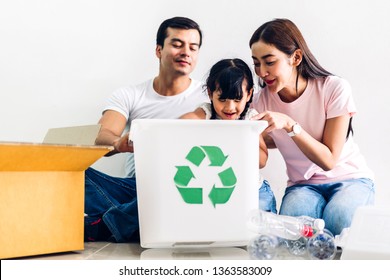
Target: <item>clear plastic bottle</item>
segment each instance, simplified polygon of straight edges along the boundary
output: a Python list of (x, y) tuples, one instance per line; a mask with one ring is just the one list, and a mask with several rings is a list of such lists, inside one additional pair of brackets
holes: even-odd
[(289, 240), (297, 240), (303, 237), (308, 238), (312, 236), (315, 231), (315, 225), (317, 220), (324, 221), (320, 219), (316, 219), (305, 216), (295, 217), (275, 214), (271, 212), (267, 212), (257, 209), (251, 212), (248, 222), (248, 228), (257, 233), (262, 234), (270, 235), (274, 235), (281, 238)]
[[(312, 233), (311, 236), (303, 237), (298, 238), (300, 239), (294, 240), (285, 240), (289, 253), (296, 256), (304, 256), (307, 252), (307, 245), (308, 237), (312, 237)], [(302, 223), (313, 228), (313, 233), (314, 233), (319, 230), (318, 229), (318, 222), (322, 221), (321, 219), (317, 219), (307, 216), (298, 216), (297, 219)]]
[(247, 252), (248, 252), (251, 259), (262, 260), (270, 260), (275, 258), (278, 252), (280, 245), (280, 239), (277, 237), (273, 235), (259, 235), (250, 240), (247, 247)]
[(286, 247), (290, 254), (297, 256), (302, 256), (306, 254), (307, 250), (307, 238), (303, 237), (300, 238), (296, 240), (285, 240)]
[(307, 244), (307, 248), (309, 255), (310, 259), (325, 260), (329, 260), (334, 259), (336, 254), (337, 248), (335, 244), (335, 240), (333, 234), (329, 231), (325, 229), (325, 223), (317, 222), (315, 226), (319, 229), (318, 230), (315, 235), (308, 240)]

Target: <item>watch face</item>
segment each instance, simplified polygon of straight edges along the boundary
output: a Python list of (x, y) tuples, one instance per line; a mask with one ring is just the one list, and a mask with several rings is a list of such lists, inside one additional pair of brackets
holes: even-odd
[(301, 131), (301, 126), (299, 124), (295, 124), (293, 127), (293, 131), (295, 134), (299, 134)]

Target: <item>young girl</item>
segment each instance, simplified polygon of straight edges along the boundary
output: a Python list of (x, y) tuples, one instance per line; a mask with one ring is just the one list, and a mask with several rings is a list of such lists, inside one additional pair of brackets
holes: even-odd
[[(184, 119), (210, 119), (233, 120), (248, 120), (259, 113), (254, 109), (250, 108), (250, 104), (252, 100), (254, 83), (252, 73), (248, 65), (241, 59), (236, 58), (234, 59), (223, 59), (216, 63), (211, 69), (208, 77), (206, 81), (206, 87), (211, 103), (204, 103), (193, 112), (187, 113), (180, 118)], [(262, 185), (259, 190), (259, 208), (265, 211), (271, 211), (276, 213), (276, 200), (267, 180), (263, 180)], [(262, 168), (265, 166), (268, 156), (268, 152), (263, 138), (260, 134), (259, 147), (260, 154), (259, 167)]]
[(261, 81), (262, 91), (254, 100), (253, 105), (260, 113), (255, 119), (267, 120), (269, 125), (263, 133), (268, 148), (278, 148), (286, 163), (288, 179), (287, 187), (281, 205), (280, 214), (295, 216), (305, 215), (324, 219), (326, 226), (334, 235), (338, 235), (345, 228), (350, 226), (353, 215), (357, 207), (373, 203), (374, 197), (373, 174), (366, 164), (364, 158), (353, 140), (351, 122), (356, 110), (349, 84), (343, 79), (333, 75), (321, 66), (310, 51), (301, 33), (294, 23), (286, 19), (275, 19), (260, 26), (253, 34), (250, 43), (255, 70)]

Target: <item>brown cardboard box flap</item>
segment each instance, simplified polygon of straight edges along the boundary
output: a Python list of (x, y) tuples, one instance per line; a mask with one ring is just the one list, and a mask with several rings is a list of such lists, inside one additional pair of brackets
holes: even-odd
[(0, 170), (5, 171), (82, 171), (86, 169), (101, 157), (103, 156), (114, 148), (110, 146), (93, 146), (73, 145), (43, 144), (12, 142), (0, 142)]
[(89, 125), (66, 127), (52, 128), (48, 130), (44, 138), (43, 143), (48, 144), (62, 144), (85, 145), (94, 145), (97, 136), (101, 128), (101, 124), (92, 124), (94, 125)]

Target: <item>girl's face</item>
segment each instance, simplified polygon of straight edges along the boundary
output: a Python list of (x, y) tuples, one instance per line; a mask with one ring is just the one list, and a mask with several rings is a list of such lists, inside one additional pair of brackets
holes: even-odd
[(235, 120), (239, 119), (240, 115), (244, 110), (247, 102), (249, 101), (253, 91), (253, 88), (248, 92), (247, 88), (247, 83), (244, 79), (242, 86), (243, 96), (241, 100), (233, 99), (220, 99), (221, 94), (220, 89), (217, 88), (214, 92), (209, 92), (209, 97), (212, 102), (217, 115), (224, 120)]
[(284, 90), (294, 90), (296, 81), (296, 64), (294, 60), (295, 55), (289, 56), (279, 50), (273, 45), (267, 44), (261, 40), (251, 45), (252, 57), (256, 74), (264, 81), (271, 93), (276, 93), (281, 92)]

